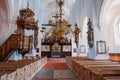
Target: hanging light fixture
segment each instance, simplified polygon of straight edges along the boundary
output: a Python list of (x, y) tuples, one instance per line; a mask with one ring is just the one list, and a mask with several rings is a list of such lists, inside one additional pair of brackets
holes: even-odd
[[(45, 34), (44, 37), (46, 35), (47, 40), (53, 42), (62, 42), (67, 38), (65, 37), (69, 34), (73, 34), (78, 37), (80, 32), (80, 30), (77, 26), (77, 24), (75, 25), (77, 28), (74, 32), (71, 27), (71, 26), (63, 17), (63, 12), (62, 8), (64, 3), (64, 1), (60, 0), (58, 1), (56, 0), (57, 4), (58, 7), (59, 5), (59, 12), (57, 12), (55, 16), (52, 16), (55, 18), (55, 22), (52, 22), (52, 20), (49, 20), (49, 24), (43, 24), (44, 27), (45, 25), (48, 26), (52, 26), (48, 32), (46, 32), (46, 31), (43, 26), (41, 32)], [(76, 40), (75, 41), (78, 45), (78, 40)]]

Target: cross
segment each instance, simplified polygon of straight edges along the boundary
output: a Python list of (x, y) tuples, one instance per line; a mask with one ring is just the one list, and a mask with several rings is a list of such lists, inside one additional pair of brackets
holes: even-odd
[(55, 16), (51, 16), (54, 17), (56, 20), (57, 21), (60, 16), (56, 13), (56, 15)]

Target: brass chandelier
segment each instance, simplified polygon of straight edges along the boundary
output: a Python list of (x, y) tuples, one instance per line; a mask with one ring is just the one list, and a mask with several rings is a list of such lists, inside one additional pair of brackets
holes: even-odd
[[(63, 7), (64, 2), (61, 0), (57, 2), (58, 1), (56, 1), (59, 7), (59, 13), (57, 13), (55, 14), (57, 15), (53, 16), (55, 18), (55, 22), (53, 24), (52, 20), (49, 20), (49, 24), (44, 24), (41, 26), (52, 26), (48, 32), (47, 31), (45, 27), (42, 27), (41, 31), (43, 34), (45, 39), (49, 40), (50, 41), (57, 42), (61, 42), (65, 40), (66, 39), (67, 39), (66, 35), (70, 34), (74, 35), (75, 34), (78, 38), (79, 32), (80, 34), (80, 30), (77, 25), (76, 23), (75, 26), (75, 30), (74, 32), (71, 28), (71, 25), (64, 19), (63, 18), (62, 5)], [(79, 40), (75, 40), (75, 42), (77, 41)]]

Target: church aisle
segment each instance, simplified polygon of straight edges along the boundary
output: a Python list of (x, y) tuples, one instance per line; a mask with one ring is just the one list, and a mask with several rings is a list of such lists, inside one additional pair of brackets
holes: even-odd
[(53, 60), (49, 59), (46, 65), (36, 74), (32, 80), (78, 80), (76, 77), (71, 71), (68, 67), (65, 62), (65, 60)]

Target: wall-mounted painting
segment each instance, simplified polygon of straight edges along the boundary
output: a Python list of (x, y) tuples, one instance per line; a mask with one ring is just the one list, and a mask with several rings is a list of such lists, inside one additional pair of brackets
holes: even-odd
[(80, 45), (80, 53), (86, 53), (86, 49), (85, 45)]
[(76, 53), (77, 52), (76, 48), (73, 48), (73, 52)]
[(97, 41), (97, 53), (100, 54), (105, 54), (106, 52), (106, 42), (101, 40), (99, 41)]
[(71, 46), (69, 45), (64, 45), (63, 48), (63, 52), (70, 52), (71, 50)]
[(42, 45), (41, 48), (42, 51), (50, 51), (50, 46), (48, 45)]
[(60, 45), (55, 43), (52, 47), (52, 52), (61, 52), (61, 46)]
[(40, 50), (38, 49), (40, 48), (36, 48), (36, 51), (38, 54)]

